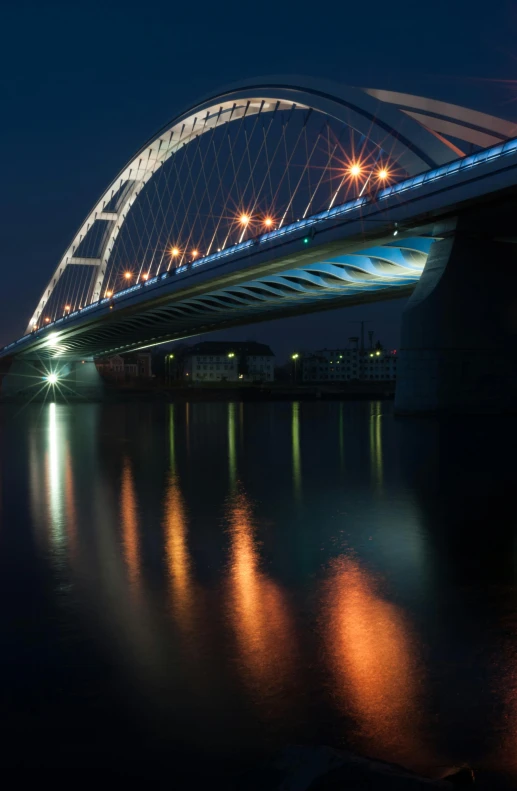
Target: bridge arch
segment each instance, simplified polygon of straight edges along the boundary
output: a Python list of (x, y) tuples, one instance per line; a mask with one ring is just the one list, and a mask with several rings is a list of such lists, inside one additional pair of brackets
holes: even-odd
[[(231, 85), (214, 94), (205, 97), (176, 116), (140, 148), (103, 193), (83, 222), (58, 264), (40, 299), (28, 327), (29, 332), (41, 322), (44, 309), (67, 268), (77, 265), (91, 267), (92, 274), (88, 287), (88, 302), (96, 302), (101, 297), (109, 261), (116, 241), (132, 208), (142, 191), (168, 160), (180, 150), (214, 128), (256, 115), (294, 109), (315, 112), (336, 120), (368, 138), (374, 145), (389, 149), (396, 162), (409, 174), (414, 174), (446, 163), (463, 152), (448, 137), (478, 145), (487, 145), (515, 134), (515, 128), (509, 122), (452, 105), (391, 92), (347, 87), (308, 78), (266, 77)], [(103, 221), (103, 230), (98, 253), (95, 257), (82, 256), (81, 245), (97, 221)]]

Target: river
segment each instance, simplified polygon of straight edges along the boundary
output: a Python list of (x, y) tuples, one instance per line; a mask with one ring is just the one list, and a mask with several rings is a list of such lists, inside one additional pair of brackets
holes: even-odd
[(395, 419), (391, 402), (315, 403), (48, 404), (0, 406), (0, 632), (1, 766), (104, 768), (119, 774), (168, 776), (212, 777), (255, 765), (288, 744), (328, 744), (389, 760), (432, 775), (439, 767), (467, 762), (480, 769), (499, 769), (517, 778), (517, 423), (508, 419)]

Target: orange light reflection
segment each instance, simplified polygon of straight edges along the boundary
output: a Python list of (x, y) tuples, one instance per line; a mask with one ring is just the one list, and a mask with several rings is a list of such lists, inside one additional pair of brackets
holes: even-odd
[(65, 449), (65, 489), (66, 511), (66, 527), (69, 545), (69, 551), (71, 555), (75, 555), (76, 549), (77, 521), (77, 514), (75, 502), (75, 496), (72, 463), (70, 448), (67, 442)]
[(140, 572), (139, 546), (138, 527), (138, 516), (136, 499), (133, 476), (131, 470), (128, 460), (126, 460), (124, 466), (122, 475), (121, 496), (121, 519), (123, 534), (123, 543), (125, 560), (128, 570), (130, 582), (134, 586), (139, 582)]
[(402, 762), (416, 769), (428, 766), (434, 759), (430, 760), (422, 746), (419, 732), (421, 727), (419, 699), (420, 694), (421, 670), (415, 641), (403, 610), (383, 598), (373, 577), (352, 558), (340, 558), (333, 563), (325, 586), (324, 624), (331, 669), (336, 683), (335, 694), (340, 706), (356, 720), (363, 749), (372, 751), (379, 757)]
[(278, 713), (286, 699), (281, 693), (286, 686), (293, 683), (295, 664), (295, 641), (294, 630), (285, 595), (280, 587), (261, 570), (250, 506), (244, 494), (239, 493), (230, 500), (229, 517), (231, 544), (231, 555), (229, 573), (229, 596), (228, 609), (236, 638), (239, 665), (245, 682), (256, 702), (267, 707), (268, 714)]
[(168, 565), (173, 605), (173, 612), (178, 623), (183, 630), (187, 630), (192, 626), (193, 606), (193, 585), (191, 563), (187, 542), (187, 526), (184, 502), (179, 488), (177, 476), (171, 473), (165, 501), (165, 547)]

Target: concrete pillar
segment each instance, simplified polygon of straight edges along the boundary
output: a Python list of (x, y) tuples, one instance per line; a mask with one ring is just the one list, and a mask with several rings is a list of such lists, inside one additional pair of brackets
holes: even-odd
[(104, 397), (105, 388), (104, 383), (97, 369), (93, 358), (86, 358), (69, 363), (70, 371), (68, 376), (65, 380), (71, 391), (76, 394), (76, 398), (83, 399), (98, 400)]
[(439, 413), (488, 413), (517, 412), (517, 238), (511, 238), (517, 212), (517, 206), (513, 203), (481, 210), (473, 210), (458, 218), (456, 229), (450, 237), (434, 243), (421, 278), (403, 313), (401, 346), (395, 400), (395, 411), (400, 414)]
[[(3, 376), (0, 393), (2, 397), (8, 400), (24, 400), (47, 401), (53, 399), (67, 401), (101, 400), (104, 396), (104, 383), (98, 372), (93, 359), (89, 358), (75, 361), (64, 361), (35, 358), (18, 357), (13, 359), (8, 370)], [(53, 373), (57, 376), (57, 380), (54, 384), (48, 380), (48, 376)]]

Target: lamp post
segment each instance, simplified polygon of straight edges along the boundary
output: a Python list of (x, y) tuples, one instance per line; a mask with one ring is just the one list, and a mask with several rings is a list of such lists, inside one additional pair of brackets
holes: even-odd
[(170, 355), (166, 355), (166, 374), (167, 384), (170, 385), (171, 383), (171, 377), (170, 372), (171, 362), (174, 358), (174, 354), (168, 354)]
[(297, 381), (297, 362), (299, 358), (299, 353), (295, 353), (291, 355), (291, 359), (293, 360), (294, 364), (294, 383), (298, 382)]

